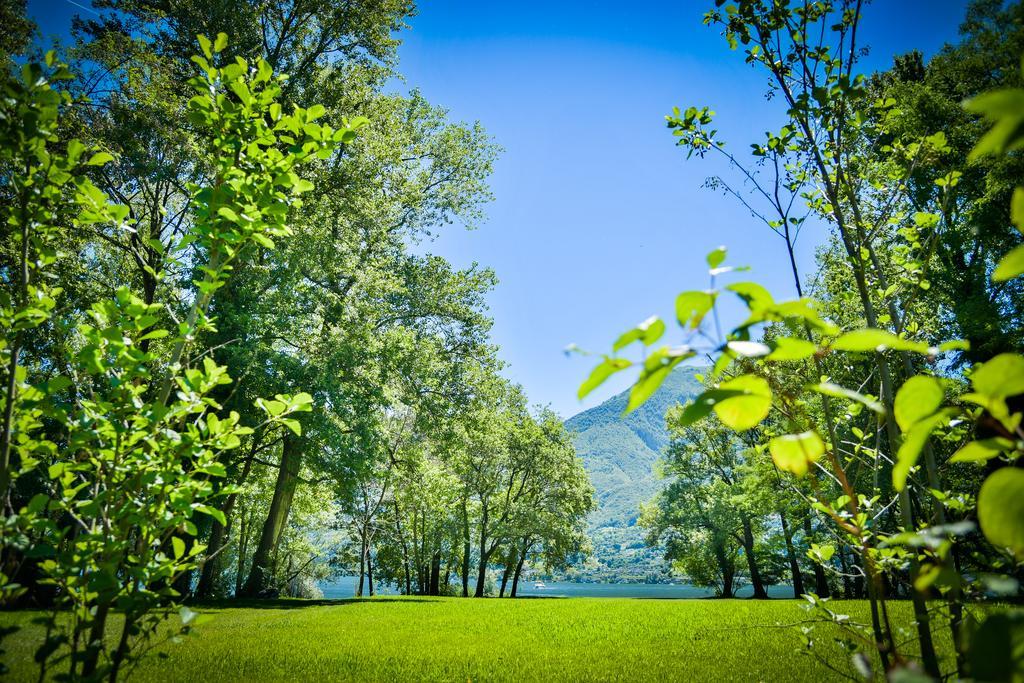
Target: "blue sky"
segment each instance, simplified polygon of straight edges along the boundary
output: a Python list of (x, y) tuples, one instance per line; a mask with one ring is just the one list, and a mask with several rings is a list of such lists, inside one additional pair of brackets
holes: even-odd
[[(495, 269), (501, 282), (488, 299), (494, 322), (493, 337), (508, 365), (505, 375), (524, 385), (532, 401), (550, 404), (566, 418), (624, 388), (625, 378), (593, 394), (582, 405), (574, 396), (594, 360), (562, 354), (567, 343), (605, 352), (617, 334), (654, 313), (671, 321), (675, 293), (707, 285), (704, 254), (722, 244), (729, 248), (729, 263), (753, 266), (753, 276), (779, 296), (795, 295), (781, 241), (755, 222), (734, 200), (700, 187), (707, 176), (727, 171), (717, 159), (686, 159), (663, 123), (672, 106), (706, 105), (717, 111), (717, 128), (738, 151), (778, 125), (777, 111), (763, 99), (764, 80), (701, 19), (711, 0), (670, 3), (480, 1), (423, 1), (399, 52), (407, 86), (420, 88), (430, 102), (447, 107), (455, 120), (480, 121), (504, 149), (491, 182), (496, 199), (488, 208), (489, 219), (476, 231), (449, 229), (428, 249), (464, 266), (475, 261)], [(929, 55), (956, 36), (966, 3), (959, 0), (876, 0), (865, 9), (860, 38), (872, 50), (861, 66), (866, 71), (887, 68), (893, 56), (916, 48)], [(64, 31), (71, 14), (83, 11), (67, 0), (29, 1), (29, 10), (48, 32)], [(805, 272), (810, 270), (821, 234), (808, 230), (798, 247)]]

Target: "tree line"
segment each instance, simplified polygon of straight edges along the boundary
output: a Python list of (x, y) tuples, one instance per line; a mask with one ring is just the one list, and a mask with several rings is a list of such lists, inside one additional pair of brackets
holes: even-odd
[(404, 593), (485, 595), (494, 569), (501, 570), (500, 594), (515, 594), (525, 566), (563, 566), (588, 551), (582, 521), (593, 505), (591, 488), (560, 419), (547, 408), (531, 407), (521, 388), (502, 378), (484, 300), (496, 276), (477, 264), (460, 269), (424, 249), (442, 228), (478, 225), (490, 196), (487, 181), (498, 149), (479, 124), (458, 123), (416, 91), (396, 95), (398, 36), (415, 10), (409, 2), (156, 3), (116, 0), (94, 18), (75, 17), (70, 40), (45, 53), (35, 45), (24, 2), (6, 0), (0, 139), (0, 272), (3, 540), (0, 561), (2, 605), (50, 609), (36, 659), (46, 671), (88, 680), (121, 677), (174, 611), (184, 633), (198, 622), (186, 599), (315, 595), (317, 581), (344, 571), (357, 574), (360, 596), (386, 582)]
[[(726, 145), (710, 107), (675, 108), (667, 125), (689, 157), (722, 156), (730, 171), (706, 184), (749, 209), (752, 228), (773, 239), (792, 276), (792, 298), (780, 298), (727, 262), (724, 247), (707, 254), (708, 288), (682, 292), (675, 303), (681, 343), (656, 347), (668, 329), (655, 317), (622, 334), (579, 389), (581, 396), (628, 367), (640, 369), (630, 392), (629, 410), (644, 403), (679, 364), (702, 355), (712, 364), (703, 371), (704, 392), (666, 415), (672, 441), (661, 462), (669, 485), (642, 512), (650, 541), (664, 543), (667, 559), (692, 579), (731, 597), (742, 580), (752, 585), (755, 597), (766, 597), (768, 584), (788, 581), (813, 614), (801, 632), (808, 653), (828, 663), (826, 640), (816, 624), (834, 626), (850, 667), (836, 671), (853, 679), (889, 680), (898, 675), (1016, 681), (1021, 673), (1019, 608), (993, 609), (987, 602), (1019, 603), (1024, 555), (1024, 432), (1021, 427), (1024, 371), (1020, 334), (1024, 327), (1024, 196), (1022, 160), (1024, 5), (987, 0), (970, 2), (957, 44), (947, 45), (928, 61), (917, 51), (897, 57), (887, 72), (864, 74), (858, 29), (866, 2), (716, 2), (704, 17), (767, 83), (766, 99), (781, 103), (781, 123), (743, 151)], [(794, 247), (804, 230), (822, 234), (813, 271), (802, 271)], [(829, 597), (867, 598), (871, 623), (855, 624)], [(911, 601), (914, 615), (910, 636), (891, 620), (888, 603), (895, 598)], [(737, 298), (743, 310), (735, 325), (723, 325), (720, 301)], [(638, 346), (649, 347), (639, 362), (619, 353)], [(943, 639), (954, 644), (948, 656), (938, 644)]]

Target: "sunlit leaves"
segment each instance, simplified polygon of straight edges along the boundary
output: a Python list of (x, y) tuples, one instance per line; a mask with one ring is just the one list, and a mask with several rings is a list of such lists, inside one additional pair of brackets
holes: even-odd
[(865, 328), (842, 334), (832, 342), (831, 348), (835, 350), (862, 352), (876, 351), (880, 352), (889, 349), (904, 351), (911, 351), (926, 354), (930, 352), (927, 344), (906, 340), (888, 331), (872, 328)]
[(968, 111), (982, 115), (993, 124), (989, 131), (980, 139), (970, 154), (969, 159), (974, 160), (990, 154), (1003, 154), (1024, 147), (1024, 90), (1016, 88), (984, 92), (964, 104)]
[(820, 564), (825, 564), (829, 563), (835, 553), (835, 546), (828, 544), (818, 544), (812, 543), (810, 548), (807, 553), (807, 556), (814, 561)]
[(770, 354), (766, 357), (768, 361), (789, 361), (802, 360), (813, 356), (816, 350), (815, 345), (811, 342), (803, 339), (788, 337), (780, 337), (772, 341), (773, 347)]
[(991, 278), (997, 282), (1007, 281), (1024, 273), (1024, 245), (1019, 245), (1012, 250), (1001, 259)]
[(646, 359), (640, 376), (631, 389), (625, 413), (628, 413), (642, 405), (661, 385), (673, 369), (683, 361), (696, 355), (689, 347), (681, 347), (663, 347), (656, 350)]
[(1024, 356), (1006, 353), (996, 356), (975, 369), (970, 377), (974, 391), (960, 396), (962, 400), (978, 404), (986, 408), (992, 417), (1000, 422), (1009, 431), (1014, 431), (1021, 422), (1021, 413), (1010, 413), (1006, 398), (1024, 393)]
[(1003, 452), (1009, 450), (1014, 445), (1009, 440), (1001, 438), (991, 438), (978, 441), (971, 441), (954, 453), (948, 462), (985, 462), (998, 456)]
[[(1002, 257), (992, 275), (993, 281), (998, 282), (1007, 281), (1024, 273), (1024, 245), (1019, 245)], [(1010, 211), (1012, 221), (1019, 231), (1024, 235), (1024, 187), (1016, 187), (1012, 196)]]
[(941, 405), (945, 392), (941, 381), (937, 378), (922, 375), (918, 375), (908, 379), (900, 388), (896, 395), (894, 405), (894, 416), (901, 430), (907, 431), (914, 423), (936, 412)]
[(725, 247), (719, 247), (708, 253), (706, 257), (706, 261), (710, 269), (714, 270), (720, 266), (725, 260), (727, 251)]
[(992, 398), (1003, 398), (1024, 393), (1024, 356), (1013, 354), (1005, 353), (996, 356), (983, 364), (971, 374), (971, 381), (974, 391)]
[(893, 486), (899, 491), (905, 487), (907, 478), (933, 431), (944, 424), (948, 424), (949, 420), (958, 413), (956, 409), (946, 408), (913, 423), (908, 430), (904, 432), (903, 441), (898, 450), (892, 473)]
[(617, 352), (639, 339), (646, 346), (650, 346), (661, 338), (664, 333), (666, 328), (664, 322), (656, 316), (652, 316), (642, 322), (632, 329), (622, 334), (613, 345), (613, 351)]
[(737, 431), (745, 431), (758, 425), (770, 412), (772, 401), (772, 393), (767, 381), (763, 378), (750, 374), (742, 375), (722, 383), (719, 388), (726, 391), (740, 392), (724, 398), (713, 405), (714, 412), (727, 427)]
[(932, 432), (958, 413), (956, 409), (940, 409), (945, 395), (945, 391), (942, 381), (937, 378), (924, 375), (917, 375), (908, 379), (897, 392), (894, 402), (894, 417), (903, 434), (903, 441), (898, 450), (892, 473), (893, 482), (896, 489), (901, 490), (905, 487), (907, 476), (916, 463)]
[(612, 375), (631, 366), (632, 362), (626, 359), (605, 357), (603, 361), (593, 369), (587, 379), (580, 386), (577, 393), (578, 399), (582, 400), (584, 398)]
[(741, 298), (751, 311), (761, 310), (774, 304), (774, 300), (769, 291), (760, 284), (753, 282), (740, 282), (727, 285), (725, 289), (734, 293)]
[(883, 414), (885, 411), (884, 407), (880, 402), (861, 393), (830, 382), (824, 382), (812, 385), (811, 384), (810, 389), (824, 395), (852, 400), (862, 404), (869, 409), (876, 413)]
[(773, 438), (769, 443), (769, 450), (773, 460), (779, 469), (792, 473), (798, 477), (802, 477), (806, 475), (811, 464), (818, 461), (825, 454), (826, 448), (820, 436), (815, 431), (808, 431), (798, 434), (785, 435)]
[(679, 294), (676, 300), (676, 314), (679, 324), (685, 328), (697, 329), (705, 316), (714, 306), (716, 294), (712, 292), (698, 291), (689, 291)]
[(685, 427), (697, 422), (710, 414), (716, 404), (725, 399), (744, 395), (742, 390), (711, 389), (703, 392), (685, 406), (682, 411), (677, 414), (675, 424), (679, 427)]
[(978, 495), (978, 518), (985, 537), (995, 546), (1008, 549), (1019, 559), (1024, 559), (1024, 480), (1024, 470), (1013, 468), (1003, 468), (996, 471), (985, 480)]

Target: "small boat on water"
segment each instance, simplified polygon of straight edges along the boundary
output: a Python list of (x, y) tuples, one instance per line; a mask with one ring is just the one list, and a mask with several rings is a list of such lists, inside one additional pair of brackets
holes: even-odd
[(534, 584), (534, 588), (537, 589), (545, 589), (547, 588), (545, 584), (541, 581), (536, 581)]

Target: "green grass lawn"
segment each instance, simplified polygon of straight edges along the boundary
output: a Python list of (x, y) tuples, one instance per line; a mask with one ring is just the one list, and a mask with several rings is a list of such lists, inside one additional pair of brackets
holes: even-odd
[[(274, 601), (258, 607), (209, 607), (198, 610), (213, 617), (182, 642), (159, 645), (166, 660), (150, 653), (130, 680), (149, 681), (293, 681), (297, 680), (442, 681), (575, 681), (589, 680), (726, 681), (819, 681), (839, 678), (799, 650), (802, 641), (795, 628), (783, 627), (809, 618), (798, 601), (596, 599), (592, 598), (496, 600), (395, 597), (333, 602)], [(32, 613), (0, 613), (0, 623), (16, 622), (23, 628), (4, 642), (5, 660), (12, 669), (11, 681), (34, 680), (32, 656), (40, 632), (30, 622)], [(816, 628), (821, 651), (831, 653), (832, 662), (846, 669), (845, 657), (839, 654), (829, 626)], [(866, 622), (866, 602), (834, 602), (834, 607)], [(893, 603), (894, 618), (905, 624), (909, 622), (909, 604)]]

